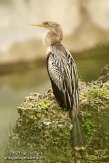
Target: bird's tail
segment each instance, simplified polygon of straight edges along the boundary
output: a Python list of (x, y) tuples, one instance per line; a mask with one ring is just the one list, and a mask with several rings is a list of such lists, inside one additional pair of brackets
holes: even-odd
[(83, 140), (81, 130), (79, 119), (77, 114), (74, 113), (74, 111), (73, 109), (73, 113), (70, 114), (71, 115), (72, 114), (72, 116), (70, 116), (73, 126), (73, 133), (72, 131), (73, 136), (72, 134), (73, 140), (73, 145), (76, 150), (79, 150), (84, 149), (83, 144)]

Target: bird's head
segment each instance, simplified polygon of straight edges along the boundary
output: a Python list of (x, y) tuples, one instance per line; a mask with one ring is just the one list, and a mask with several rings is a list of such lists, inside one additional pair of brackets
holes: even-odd
[(60, 25), (58, 23), (50, 21), (46, 21), (40, 24), (31, 24), (32, 26), (43, 27), (48, 29), (54, 32), (57, 32), (58, 30), (62, 30)]
[(31, 24), (32, 26), (43, 27), (47, 29), (48, 29), (48, 31), (44, 36), (43, 43), (46, 45), (51, 45), (52, 44), (61, 42), (63, 38), (63, 33), (60, 25), (57, 23), (50, 21), (46, 21), (40, 24)]

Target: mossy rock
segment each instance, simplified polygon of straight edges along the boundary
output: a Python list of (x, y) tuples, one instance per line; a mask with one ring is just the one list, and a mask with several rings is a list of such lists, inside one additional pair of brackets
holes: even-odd
[(109, 65), (106, 65), (102, 70), (101, 74), (98, 80), (104, 82), (109, 81)]
[[(28, 97), (26, 97), (22, 105), (18, 109), (19, 117), (13, 130), (13, 132), (10, 136), (8, 145), (6, 151), (34, 151), (38, 153), (42, 153), (42, 156), (44, 156), (44, 160), (40, 160), (40, 162), (48, 163), (48, 162), (52, 163), (64, 162), (72, 163), (75, 159), (75, 154), (72, 148), (72, 139), (71, 135), (72, 125), (67, 112), (61, 109), (56, 101), (54, 95), (50, 89), (47, 93), (41, 94), (33, 93)], [(109, 162), (109, 120), (109, 82), (102, 83), (100, 82), (94, 82), (87, 84), (83, 82), (80, 82), (80, 114), (80, 119), (84, 142), (86, 148), (84, 152), (80, 155), (80, 160), (85, 163), (102, 162)]]

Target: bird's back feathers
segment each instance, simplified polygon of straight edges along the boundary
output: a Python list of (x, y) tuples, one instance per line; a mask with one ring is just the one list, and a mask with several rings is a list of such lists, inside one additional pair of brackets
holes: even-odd
[(79, 104), (78, 87), (78, 78), (76, 65), (74, 60), (72, 56), (68, 50), (61, 44), (55, 44), (55, 46), (53, 45), (50, 46), (48, 51), (47, 64), (48, 73), (50, 78), (54, 94), (56, 97), (61, 106), (62, 106), (68, 110), (72, 108), (74, 104), (78, 109)]

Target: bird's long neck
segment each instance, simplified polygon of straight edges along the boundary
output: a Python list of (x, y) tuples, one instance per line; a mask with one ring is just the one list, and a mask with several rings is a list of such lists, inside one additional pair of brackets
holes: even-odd
[(46, 48), (53, 44), (60, 43), (61, 42), (63, 38), (63, 34), (61, 29), (58, 28), (57, 30), (53, 31), (54, 30), (49, 30), (44, 36), (43, 40), (43, 44), (44, 44)]

